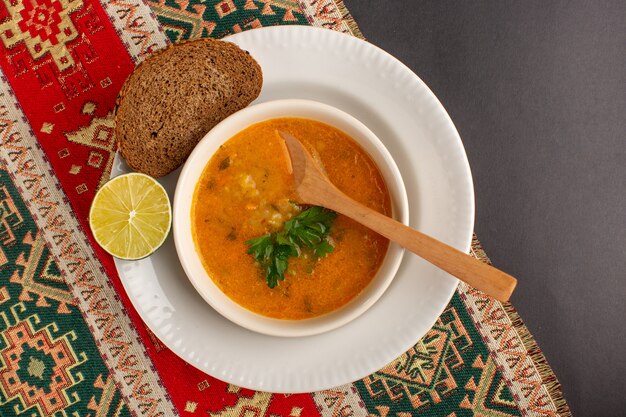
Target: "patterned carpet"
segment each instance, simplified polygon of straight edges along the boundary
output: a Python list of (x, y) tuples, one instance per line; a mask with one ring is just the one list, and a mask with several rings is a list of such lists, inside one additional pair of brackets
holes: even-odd
[[(224, 383), (187, 365), (152, 335), (139, 318), (123, 290), (111, 258), (93, 243), (86, 224), (90, 202), (99, 186), (108, 179), (114, 154), (113, 113), (118, 90), (132, 69), (150, 53), (172, 42), (201, 37), (218, 37), (267, 25), (308, 24), (362, 36), (343, 4), (330, 0), (153, 1), (127, 0), (0, 0), (0, 206), (0, 415), (4, 417), (65, 416), (181, 416), (204, 415), (233, 417), (386, 416), (570, 416), (553, 372), (512, 306), (493, 301), (463, 284), (431, 330), (408, 351), (376, 373), (354, 383), (321, 392), (287, 395), (252, 391)], [(475, 239), (472, 255), (488, 261)]]

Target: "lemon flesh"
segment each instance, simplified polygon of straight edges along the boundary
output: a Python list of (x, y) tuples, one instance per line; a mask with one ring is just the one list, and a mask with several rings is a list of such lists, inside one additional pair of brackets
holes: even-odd
[(144, 174), (136, 173), (131, 173), (116, 177), (107, 182), (97, 193), (92, 203), (89, 215), (89, 223), (95, 239), (102, 248), (110, 254), (118, 258), (131, 260), (143, 258), (151, 254), (162, 245), (170, 230), (171, 224), (171, 205), (165, 189), (153, 178)]

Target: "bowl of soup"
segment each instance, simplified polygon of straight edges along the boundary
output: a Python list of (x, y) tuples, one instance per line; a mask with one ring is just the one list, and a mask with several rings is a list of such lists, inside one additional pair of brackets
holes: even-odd
[[(213, 128), (198, 144), (184, 165), (177, 184), (173, 205), (173, 230), (176, 249), (185, 273), (196, 290), (217, 312), (240, 326), (263, 334), (288, 337), (313, 335), (335, 329), (359, 317), (381, 297), (392, 281), (400, 265), (404, 252), (402, 248), (345, 216), (301, 203), (298, 199), (290, 172), (288, 158), (278, 132), (284, 131), (298, 138), (320, 164), (333, 184), (352, 198), (403, 223), (408, 225), (408, 201), (401, 175), (393, 159), (381, 141), (360, 121), (337, 108), (313, 101), (292, 99), (266, 102), (248, 107), (230, 116)], [(301, 231), (304, 243), (315, 242), (309, 246), (295, 243)], [(290, 243), (286, 253), (280, 245)]]

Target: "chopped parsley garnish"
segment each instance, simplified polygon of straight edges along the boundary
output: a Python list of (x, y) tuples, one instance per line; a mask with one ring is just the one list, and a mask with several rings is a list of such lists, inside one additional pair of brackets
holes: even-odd
[(244, 242), (250, 247), (248, 251), (265, 271), (267, 285), (271, 288), (277, 287), (278, 281), (284, 281), (284, 274), (288, 267), (288, 257), (298, 257), (306, 249), (311, 250), (315, 256), (322, 257), (335, 249), (327, 240), (332, 223), (336, 217), (336, 213), (317, 206), (313, 206), (294, 217), (285, 223), (281, 231), (264, 235)]

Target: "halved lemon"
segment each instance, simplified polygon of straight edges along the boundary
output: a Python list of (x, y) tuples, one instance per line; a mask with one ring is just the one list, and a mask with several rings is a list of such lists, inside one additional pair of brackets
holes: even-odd
[(130, 260), (140, 259), (150, 255), (162, 245), (170, 231), (172, 214), (169, 198), (164, 188), (152, 177), (139, 173), (129, 173), (111, 179), (97, 192), (90, 209), (89, 218), (90, 227), (96, 240), (104, 250), (115, 257)]

